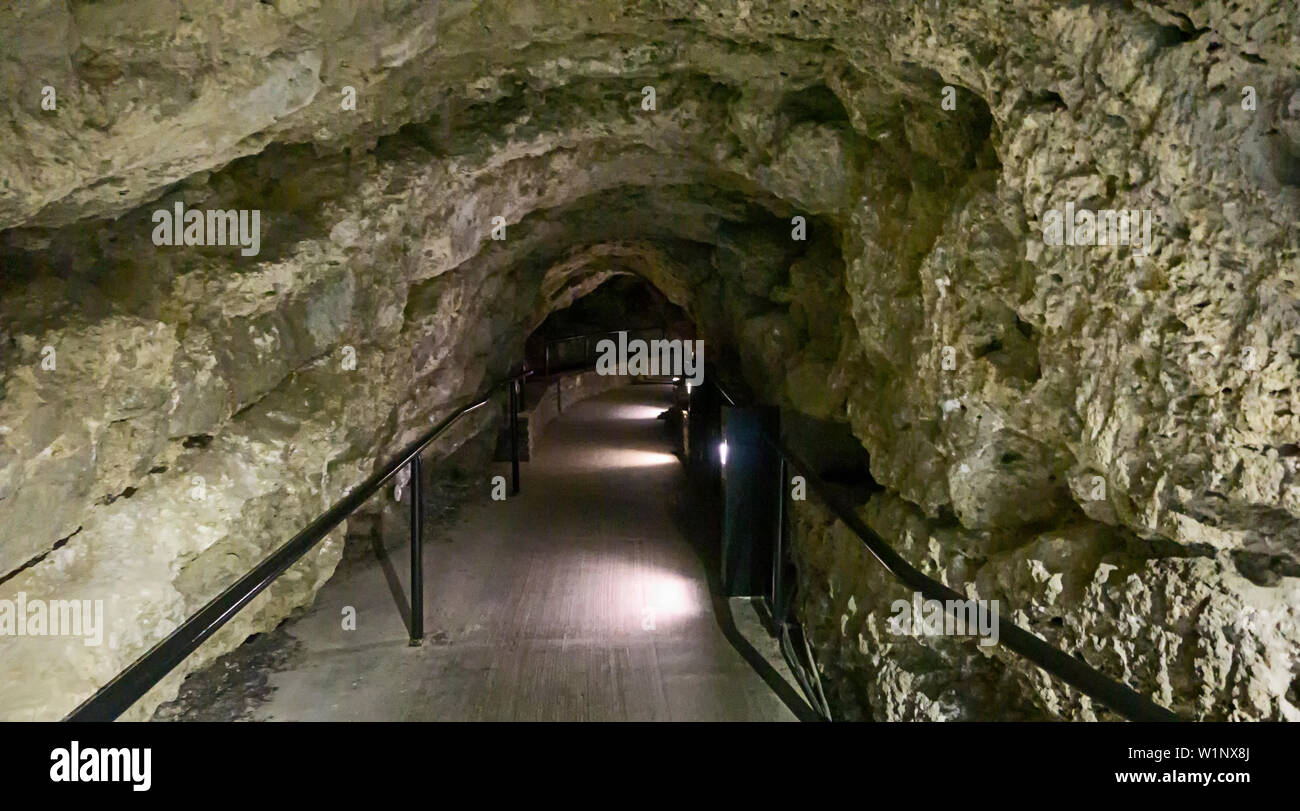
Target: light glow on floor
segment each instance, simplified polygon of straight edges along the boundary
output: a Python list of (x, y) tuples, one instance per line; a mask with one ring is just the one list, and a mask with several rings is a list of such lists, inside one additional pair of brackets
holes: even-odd
[(616, 452), (617, 460), (616, 467), (647, 467), (664, 465), (676, 463), (679, 459), (673, 454), (669, 453), (623, 449)]
[(614, 417), (618, 419), (639, 420), (656, 420), (663, 411), (663, 407), (651, 405), (629, 404), (621, 404), (611, 409)]
[(624, 449), (604, 449), (583, 453), (575, 459), (582, 467), (595, 470), (620, 470), (664, 466), (680, 462), (678, 457), (671, 453), (622, 448)]
[(645, 605), (647, 615), (652, 617), (657, 624), (667, 621), (673, 621), (700, 614), (700, 606), (688, 581), (680, 576), (665, 572), (651, 572), (643, 576), (645, 595)]

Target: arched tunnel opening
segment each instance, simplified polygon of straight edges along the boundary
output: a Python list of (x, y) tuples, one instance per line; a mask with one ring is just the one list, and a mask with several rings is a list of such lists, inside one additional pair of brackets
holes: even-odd
[[(1300, 719), (1300, 533), (1296, 171), (1300, 140), (1296, 10), (1279, 10), (1249, 26), (1231, 8), (1026, 2), (997, 8), (944, 3), (442, 3), (18, 3), (0, 10), (3, 145), (0, 154), (0, 720), (386, 719), (1027, 721)], [(633, 343), (664, 364), (635, 369)]]
[(563, 301), (596, 281), (599, 285), (566, 307), (552, 311), (525, 341), (525, 365), (547, 376), (551, 373), (594, 365), (598, 341), (608, 338), (616, 340), (618, 332), (626, 332), (643, 340), (664, 339), (674, 335), (681, 340), (694, 340), (696, 331), (695, 325), (682, 309), (670, 301), (649, 282), (631, 273), (611, 270), (609, 278), (575, 279), (567, 283), (569, 290), (561, 290), (557, 294)]

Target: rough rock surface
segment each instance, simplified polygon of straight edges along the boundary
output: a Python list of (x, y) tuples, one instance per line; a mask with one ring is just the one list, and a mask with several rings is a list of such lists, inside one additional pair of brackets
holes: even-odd
[[(614, 273), (640, 273), (695, 318), (714, 358), (731, 362), (766, 401), (853, 429), (880, 487), (861, 507), (871, 524), (926, 572), (1017, 612), (1015, 620), (1161, 702), (1198, 717), (1296, 719), (1300, 704), (1300, 337), (1300, 8), (1282, 0), (1138, 3), (653, 0), (626, 2), (64, 2), (33, 0), (0, 9), (0, 131), (0, 565), (0, 598), (105, 599), (111, 644), (91, 648), (66, 637), (0, 637), (0, 717), (57, 718), (368, 473), (378, 461), (502, 373), (546, 314)], [(802, 612), (841, 714), (881, 718), (1106, 717), (1104, 712), (1016, 659), (960, 640), (894, 637), (882, 629), (898, 590), (811, 501), (796, 516)], [(308, 601), (339, 559), (338, 540), (322, 545), (133, 711), (140, 718), (176, 692), (179, 677)], [(154, 246), (151, 215), (180, 201), (188, 208), (260, 209), (262, 249)], [(1064, 207), (1151, 211), (1153, 237), (1141, 262), (1127, 245), (1045, 245), (1044, 223)]]

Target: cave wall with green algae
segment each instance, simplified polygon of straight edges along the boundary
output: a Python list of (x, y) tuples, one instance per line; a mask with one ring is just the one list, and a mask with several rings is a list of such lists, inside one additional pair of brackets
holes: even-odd
[[(0, 11), (0, 79), (11, 92), (3, 115), (0, 316), (0, 599), (23, 593), (106, 600), (114, 646), (56, 638), (0, 638), (0, 715), (58, 717), (420, 430), (503, 370), (523, 338), (572, 288), (620, 271), (642, 273), (694, 316), (716, 357), (729, 356), (767, 401), (852, 426), (883, 489), (861, 506), (872, 525), (924, 570), (967, 593), (1022, 610), (1015, 620), (1174, 709), (1207, 718), (1295, 718), (1298, 659), (1297, 279), (1300, 143), (1299, 11), (1281, 3), (1080, 4), (1018, 3), (498, 3), (30, 3)], [(1105, 717), (1097, 708), (1015, 660), (956, 639), (895, 637), (882, 630), (897, 589), (812, 502), (798, 505), (801, 611), (841, 715), (883, 718)], [(262, 252), (153, 246), (149, 214), (172, 203), (262, 209)], [(1126, 248), (1043, 245), (1043, 215), (1068, 204), (1153, 212), (1151, 255), (1139, 264)], [(141, 718), (190, 670), (309, 600), (339, 556), (336, 542), (313, 554), (133, 712)], [(790, 241), (791, 216), (808, 218), (809, 240)], [(58, 90), (57, 110), (40, 109), (44, 85)], [(509, 223), (506, 241), (490, 239), (494, 216)], [(340, 109), (344, 86), (357, 90), (356, 110)], [(44, 346), (57, 349), (56, 370), (41, 368)], [(1243, 86), (1255, 88), (1256, 109), (1242, 109)], [(656, 110), (642, 108), (644, 86), (655, 87)], [(955, 110), (942, 109), (943, 86), (954, 87)]]

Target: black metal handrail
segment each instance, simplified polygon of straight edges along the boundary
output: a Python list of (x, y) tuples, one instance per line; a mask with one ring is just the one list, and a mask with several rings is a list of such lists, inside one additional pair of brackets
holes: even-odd
[(551, 365), (551, 347), (580, 340), (583, 340), (583, 356), (582, 365), (585, 366), (589, 362), (591, 355), (591, 339), (616, 337), (622, 332), (628, 333), (629, 337), (634, 333), (643, 334), (658, 331), (661, 340), (667, 336), (667, 329), (661, 326), (629, 330), (598, 331), (583, 333), (547, 340), (544, 346), (544, 376), (549, 378)]
[[(998, 643), (1131, 721), (1178, 721), (1187, 720), (1078, 659), (1053, 646), (1007, 619), (998, 616)], [(764, 430), (763, 437), (780, 459), (780, 487), (778, 517), (785, 514), (787, 464), (804, 478), (808, 489), (819, 497), (837, 518), (853, 532), (882, 566), (900, 582), (929, 599), (938, 600), (946, 607), (967, 602), (965, 597), (915, 568), (864, 522), (852, 506), (844, 502), (802, 458), (779, 438)], [(719, 379), (715, 368), (707, 377), (721, 396), (734, 406), (741, 402)], [(777, 568), (783, 564), (776, 554), (773, 561), (775, 582)]]
[(65, 717), (65, 721), (114, 721), (267, 587), (370, 498), (403, 468), (409, 466), (411, 494), (411, 587), (410, 644), (420, 645), (423, 635), (422, 532), (423, 514), (420, 454), (464, 416), (490, 403), (500, 386), (509, 386), (513, 493), (519, 492), (518, 415), (520, 382), (533, 372), (525, 371), (493, 385), (481, 398), (454, 411), (429, 431), (405, 447), (398, 456), (350, 492), (249, 572), (219, 594)]

